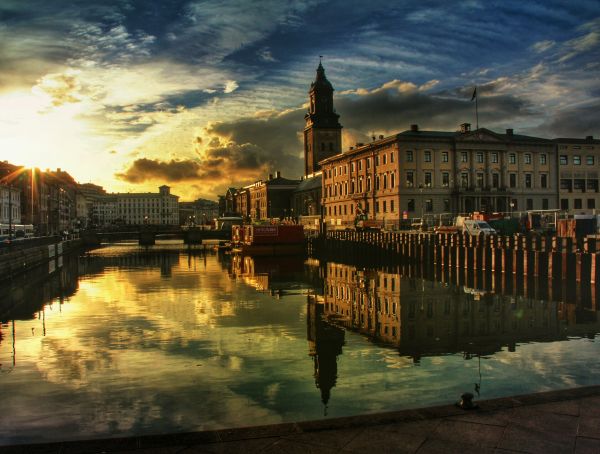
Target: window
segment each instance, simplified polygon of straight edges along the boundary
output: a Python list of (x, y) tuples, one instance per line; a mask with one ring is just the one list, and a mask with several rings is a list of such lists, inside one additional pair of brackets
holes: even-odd
[(524, 163), (527, 164), (531, 164), (531, 154), (527, 153), (524, 156)]
[(509, 156), (509, 163), (512, 164), (516, 164), (516, 154), (512, 153), (510, 153)]
[(442, 162), (448, 162), (449, 157), (448, 152), (442, 152)]
[(361, 171), (362, 169), (362, 160), (359, 160), (358, 163), (358, 170)]
[(450, 200), (448, 199), (444, 199), (443, 202), (443, 207), (444, 212), (449, 212), (451, 211), (450, 206)]
[(425, 151), (424, 156), (424, 161), (427, 162), (431, 162), (431, 151)]
[(546, 210), (549, 209), (549, 202), (547, 198), (543, 198), (545, 199), (542, 199), (542, 209)]
[(394, 212), (394, 200), (391, 200), (390, 203), (390, 211), (393, 212)]
[(353, 161), (351, 164), (351, 172), (354, 172), (355, 170), (355, 164)]
[(572, 180), (570, 179), (560, 179), (560, 189), (563, 190), (568, 190), (570, 193), (572, 190)]
[(498, 154), (497, 152), (493, 152), (491, 155), (491, 159), (492, 163), (498, 163)]
[(461, 187), (464, 188), (468, 188), (469, 184), (469, 177), (468, 173), (461, 173)]
[(375, 212), (378, 213), (379, 211), (379, 201), (376, 201), (375, 204)]
[(547, 188), (547, 175), (545, 174), (541, 174), (540, 177), (540, 187), (543, 188)]
[(477, 152), (476, 156), (477, 162), (478, 163), (483, 163), (484, 159), (483, 161), (483, 153), (481, 152)]
[(533, 210), (533, 199), (528, 198), (527, 200), (526, 198), (526, 209), (529, 210)]
[(334, 174), (333, 172), (334, 177), (337, 176), (337, 168), (334, 167)]
[(586, 164), (589, 165), (594, 165), (595, 161), (594, 156), (588, 155), (586, 158)]
[(565, 155), (560, 155), (559, 160), (560, 165), (567, 165), (568, 163), (568, 157)]
[(589, 192), (598, 192), (598, 180), (596, 179), (587, 179), (587, 185), (586, 185), (588, 193)]
[(574, 199), (574, 209), (581, 209), (582, 207), (582, 199)]
[(426, 187), (431, 187), (432, 185), (432, 176), (431, 172), (425, 172), (424, 177), (425, 188)]
[(516, 199), (511, 199), (510, 206), (512, 211), (517, 211), (518, 209), (518, 200)]
[(583, 179), (576, 179), (572, 181), (574, 182), (573, 186), (574, 190), (577, 190), (583, 192), (585, 191), (585, 180)]
[(380, 189), (380, 176), (378, 175), (376, 175), (375, 180), (375, 189), (378, 190)]
[(573, 165), (581, 165), (581, 156), (579, 155), (574, 155), (573, 158)]
[(406, 162), (413, 162), (413, 152), (409, 150), (410, 151), (406, 151)]
[(563, 210), (568, 210), (569, 208), (569, 200), (567, 199), (561, 199), (560, 202), (560, 209)]
[(371, 177), (369, 176), (367, 176), (366, 183), (366, 190), (367, 192), (371, 191)]
[(383, 154), (383, 164), (386, 165), (387, 163), (387, 155), (385, 154)]
[(408, 199), (407, 207), (407, 211), (410, 212), (414, 212), (415, 210), (415, 200), (413, 199)]
[(530, 173), (526, 174), (525, 175), (525, 187), (527, 188), (531, 188), (532, 186), (532, 174), (528, 174)]
[(384, 174), (383, 177), (383, 189), (387, 189), (387, 174)]
[(443, 172), (442, 175), (442, 186), (445, 187), (449, 187), (449, 173), (447, 172)]
[(413, 187), (414, 185), (414, 173), (412, 172), (407, 172), (406, 175), (406, 186), (409, 187)]
[(590, 209), (595, 209), (595, 199), (591, 198), (593, 199), (587, 199), (587, 208)]
[(499, 186), (499, 174), (495, 173), (493, 174), (492, 175), (492, 187), (494, 188), (498, 188)]
[(384, 199), (383, 204), (383, 212), (386, 213), (387, 211), (387, 203)]
[(540, 164), (545, 165), (547, 162), (547, 155), (545, 154), (540, 154)]
[(370, 169), (371, 165), (371, 158), (367, 158), (366, 163), (366, 168), (369, 169)]
[(516, 176), (518, 176), (514, 173), (510, 173), (512, 174), (509, 174), (509, 187), (514, 188), (516, 187)]
[(394, 154), (393, 150), (390, 154), (390, 162), (393, 163), (394, 161)]
[(426, 199), (425, 202), (425, 211), (428, 212), (432, 212), (433, 210), (433, 203), (432, 199)]
[(483, 173), (477, 173), (477, 178), (476, 183), (477, 187), (482, 188), (484, 185), (484, 177)]
[(461, 152), (461, 162), (465, 162), (464, 163), (468, 162), (468, 157), (467, 152)]
[(391, 173), (390, 176), (390, 184), (391, 188), (394, 188), (395, 186), (395, 173)]

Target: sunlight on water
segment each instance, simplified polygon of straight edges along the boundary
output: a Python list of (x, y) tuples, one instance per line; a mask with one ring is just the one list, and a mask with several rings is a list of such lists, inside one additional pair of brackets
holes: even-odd
[(487, 295), (448, 285), (406, 278), (397, 273), (362, 269), (348, 265), (275, 258), (240, 259), (207, 250), (184, 251), (176, 244), (144, 250), (132, 245), (107, 246), (78, 257), (65, 257), (63, 268), (49, 276), (32, 275), (0, 292), (15, 308), (2, 318), (0, 345), (0, 385), (3, 396), (0, 424), (0, 444), (190, 431), (332, 417), (455, 402), (463, 391), (477, 391), (485, 398), (600, 383), (597, 312), (559, 302), (531, 300), (517, 295)]

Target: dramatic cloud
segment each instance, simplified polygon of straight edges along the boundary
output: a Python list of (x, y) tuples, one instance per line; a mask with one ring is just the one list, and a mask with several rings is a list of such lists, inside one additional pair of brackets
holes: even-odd
[(49, 74), (43, 77), (36, 86), (32, 89), (35, 94), (45, 94), (50, 96), (52, 106), (60, 106), (66, 103), (75, 103), (81, 100), (79, 93), (81, 90), (81, 86), (77, 77), (77, 72), (70, 72), (62, 74)]
[(117, 178), (133, 183), (140, 183), (149, 180), (155, 180), (169, 182), (179, 182), (187, 180), (196, 180), (199, 176), (200, 166), (198, 162), (190, 160), (176, 161), (178, 160), (164, 161), (142, 158), (134, 161), (133, 163), (125, 172), (116, 174)]

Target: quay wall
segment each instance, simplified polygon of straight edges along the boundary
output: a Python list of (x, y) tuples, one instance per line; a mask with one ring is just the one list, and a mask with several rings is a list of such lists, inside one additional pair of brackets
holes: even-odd
[(0, 282), (11, 279), (31, 269), (45, 264), (49, 264), (49, 272), (51, 272), (53, 267), (59, 267), (62, 260), (62, 255), (74, 250), (81, 248), (83, 244), (81, 240), (77, 239), (62, 241), (60, 237), (50, 237), (37, 240), (30, 240), (26, 241), (21, 244), (17, 243), (9, 246), (4, 246), (0, 251)]

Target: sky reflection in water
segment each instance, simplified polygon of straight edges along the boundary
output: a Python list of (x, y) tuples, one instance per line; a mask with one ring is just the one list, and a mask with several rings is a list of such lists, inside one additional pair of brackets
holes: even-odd
[(160, 249), (144, 251), (132, 246), (110, 246), (79, 257), (66, 258), (62, 270), (48, 279), (30, 278), (24, 291), (18, 283), (0, 293), (18, 308), (2, 318), (0, 346), (0, 385), (4, 395), (0, 423), (0, 444), (199, 430), (331, 417), (454, 402), (462, 392), (478, 390), (483, 398), (598, 383), (600, 350), (594, 337), (600, 330), (596, 312), (561, 303), (531, 300), (526, 298), (465, 293), (465, 289), (332, 263), (320, 267), (317, 262), (286, 259), (237, 260), (227, 256)]

